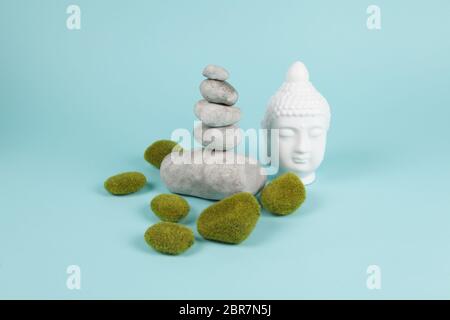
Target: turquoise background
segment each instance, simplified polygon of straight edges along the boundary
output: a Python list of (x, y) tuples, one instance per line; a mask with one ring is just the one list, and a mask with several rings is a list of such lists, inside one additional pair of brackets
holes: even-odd
[[(1, 0), (0, 11), (0, 298), (157, 298), (161, 299), (234, 298), (357, 298), (361, 299), (424, 298), (450, 298), (450, 147), (450, 82), (449, 1), (264, 1), (260, 0), (198, 1), (86, 1), (45, 1)], [(159, 180), (159, 173), (142, 159), (145, 148), (156, 139), (168, 138), (175, 128), (192, 128), (194, 103), (201, 97), (198, 90), (203, 67), (210, 62), (225, 66), (231, 73), (230, 82), (239, 90), (243, 117), (239, 125), (245, 129), (258, 127), (269, 97), (278, 89), (291, 62), (302, 59), (309, 68), (312, 82), (328, 100), (333, 111), (326, 158), (318, 173), (318, 181), (307, 188), (308, 200), (294, 215), (278, 218), (264, 211), (252, 236), (240, 246), (233, 246), (204, 241), (198, 235), (195, 246), (180, 257), (163, 256), (148, 248), (142, 238), (146, 228), (158, 221), (148, 208), (153, 195), (168, 191)], [(103, 189), (103, 181), (109, 176), (127, 170), (143, 171), (151, 183), (135, 195), (114, 198)], [(82, 30), (71, 31), (66, 28), (66, 7), (73, 2), (81, 7)], [(382, 29), (374, 32), (366, 28), (366, 9), (371, 3), (381, 7)], [(366, 289), (366, 268), (374, 263), (382, 269), (382, 290)], [(82, 290), (66, 289), (66, 267), (73, 264), (81, 266)], [(195, 218), (211, 201), (188, 198), (193, 209), (186, 223), (195, 230)]]

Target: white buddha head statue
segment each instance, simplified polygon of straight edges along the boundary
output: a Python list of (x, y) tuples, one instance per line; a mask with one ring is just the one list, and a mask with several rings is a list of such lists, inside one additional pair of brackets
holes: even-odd
[(278, 129), (279, 137), (270, 143), (271, 139), (268, 139), (268, 154), (274, 154), (271, 149), (278, 148), (280, 171), (290, 171), (296, 173), (301, 179), (304, 184), (311, 184), (315, 179), (315, 172), (323, 160), (326, 146), (327, 133), (330, 123), (330, 108), (326, 100), (314, 87), (309, 80), (309, 74), (304, 64), (296, 61), (288, 70), (286, 80), (276, 94), (270, 98), (262, 125), (270, 134), (271, 129)]

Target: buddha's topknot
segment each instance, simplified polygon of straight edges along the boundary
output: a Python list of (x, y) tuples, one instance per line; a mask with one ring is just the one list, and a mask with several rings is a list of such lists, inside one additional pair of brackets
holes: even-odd
[(325, 116), (328, 122), (330, 119), (330, 108), (326, 100), (314, 87), (309, 80), (309, 73), (303, 63), (299, 62), (295, 62), (290, 68), (286, 76), (286, 80), (274, 96), (272, 96), (268, 104), (266, 113), (262, 124), (264, 128), (269, 128), (271, 121), (275, 118), (283, 116), (297, 116), (299, 117), (321, 115)]

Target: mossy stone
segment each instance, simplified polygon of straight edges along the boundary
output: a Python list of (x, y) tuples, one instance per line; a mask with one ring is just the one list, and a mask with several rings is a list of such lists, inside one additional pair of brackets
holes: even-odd
[(245, 240), (251, 233), (256, 225), (260, 215), (260, 207), (258, 201), (251, 193), (241, 192), (226, 198), (206, 208), (201, 214), (197, 222), (197, 227), (198, 231), (205, 239), (233, 244), (238, 244)]
[(300, 178), (295, 173), (285, 173), (272, 181), (261, 191), (261, 202), (264, 208), (275, 215), (287, 215), (298, 209), (304, 201), (306, 197), (306, 190)]
[(147, 179), (142, 173), (138, 172), (126, 172), (108, 178), (104, 183), (104, 188), (114, 195), (124, 195), (136, 192), (142, 188), (147, 183)]
[(158, 140), (149, 146), (146, 150), (144, 154), (144, 159), (155, 167), (159, 169), (164, 158), (170, 153), (178, 151), (182, 151), (182, 148), (176, 142), (169, 140)]
[(173, 222), (177, 222), (186, 217), (189, 212), (190, 208), (189, 203), (182, 197), (178, 195), (172, 194), (161, 194), (153, 198), (150, 205), (152, 210), (162, 221)]
[(183, 253), (194, 244), (194, 234), (191, 229), (180, 224), (169, 222), (160, 222), (150, 227), (149, 227), (145, 233), (144, 238), (147, 244), (157, 251), (165, 254), (176, 255)]

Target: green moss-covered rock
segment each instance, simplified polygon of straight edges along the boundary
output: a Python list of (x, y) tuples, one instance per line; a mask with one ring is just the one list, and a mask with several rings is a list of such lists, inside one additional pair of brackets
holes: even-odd
[(104, 186), (106, 190), (115, 195), (124, 195), (136, 192), (142, 188), (147, 182), (146, 177), (142, 173), (138, 172), (126, 172), (110, 177), (104, 182)]
[(263, 189), (261, 193), (261, 202), (264, 208), (270, 212), (277, 215), (287, 215), (299, 208), (306, 198), (306, 190), (301, 180), (293, 173), (286, 173), (276, 178)]
[(172, 194), (161, 194), (153, 198), (150, 205), (152, 210), (162, 221), (173, 222), (177, 222), (186, 217), (189, 212), (190, 208), (189, 203), (182, 197), (178, 195)]
[(205, 239), (234, 244), (242, 243), (252, 232), (260, 216), (260, 207), (256, 198), (251, 193), (243, 192), (231, 196), (220, 201), (212, 205), (204, 210), (199, 217), (197, 224), (198, 231)]
[(182, 148), (176, 142), (169, 140), (159, 140), (150, 145), (146, 150), (144, 154), (145, 160), (154, 166), (159, 169), (163, 160), (166, 156), (172, 152), (182, 151)]
[(176, 255), (183, 253), (193, 245), (194, 241), (194, 235), (191, 229), (182, 225), (170, 222), (160, 222), (147, 229), (144, 236), (146, 243), (157, 251), (165, 254)]

